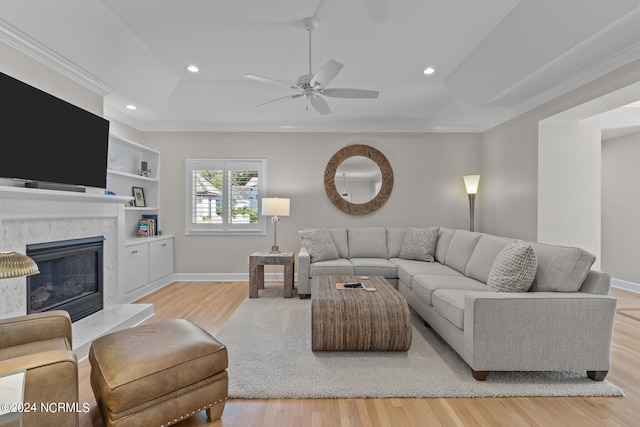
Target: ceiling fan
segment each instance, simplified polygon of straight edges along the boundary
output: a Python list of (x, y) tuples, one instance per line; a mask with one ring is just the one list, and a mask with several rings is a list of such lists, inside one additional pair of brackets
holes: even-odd
[(325, 115), (331, 112), (329, 105), (323, 96), (336, 98), (369, 99), (378, 98), (379, 91), (347, 88), (327, 88), (344, 66), (335, 60), (330, 60), (324, 65), (314, 74), (312, 71), (312, 49), (311, 34), (319, 27), (319, 20), (314, 16), (303, 19), (303, 25), (309, 36), (309, 73), (297, 78), (295, 85), (282, 81), (251, 74), (247, 74), (245, 77), (262, 82), (270, 84), (289, 88), (295, 90), (297, 93), (272, 100), (258, 105), (259, 106), (271, 103), (304, 97), (307, 102), (307, 111), (309, 103), (320, 115)]

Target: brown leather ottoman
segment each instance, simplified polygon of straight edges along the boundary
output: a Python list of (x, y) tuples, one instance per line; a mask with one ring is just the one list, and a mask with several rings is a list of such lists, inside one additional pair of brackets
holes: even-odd
[(92, 343), (89, 353), (91, 368), (90, 382), (105, 426), (167, 426), (178, 422), (205, 409), (209, 420), (221, 418), (227, 397), (228, 387), (227, 366), (228, 360), (226, 347), (201, 328), (184, 319), (175, 319), (135, 327), (112, 333), (99, 338)]

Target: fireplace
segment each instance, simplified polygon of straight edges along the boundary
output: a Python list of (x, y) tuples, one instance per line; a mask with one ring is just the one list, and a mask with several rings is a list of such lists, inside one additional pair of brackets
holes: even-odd
[(27, 278), (27, 313), (35, 313), (53, 310), (67, 310), (73, 322), (103, 309), (103, 236), (92, 237), (27, 245), (26, 252), (38, 265), (40, 273)]

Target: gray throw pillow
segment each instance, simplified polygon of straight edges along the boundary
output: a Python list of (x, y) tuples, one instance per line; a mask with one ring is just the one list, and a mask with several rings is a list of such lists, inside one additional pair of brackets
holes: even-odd
[(309, 230), (299, 231), (302, 242), (310, 256), (310, 261), (314, 262), (334, 260), (339, 258), (338, 250), (329, 231), (325, 229), (318, 229), (314, 230)]
[(534, 249), (531, 245), (523, 244), (518, 242), (514, 242), (506, 245), (498, 254), (494, 262), (490, 271), (487, 283), (488, 288), (494, 291), (501, 292), (527, 292), (532, 284), (536, 274), (538, 262), (536, 253)]
[(406, 233), (404, 239), (400, 253), (398, 258), (433, 262), (435, 250), (439, 232), (439, 227), (434, 227), (432, 228), (408, 228)]

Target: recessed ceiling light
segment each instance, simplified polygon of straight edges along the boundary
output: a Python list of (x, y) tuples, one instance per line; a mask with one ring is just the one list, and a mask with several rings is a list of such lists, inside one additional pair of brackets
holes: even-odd
[(137, 108), (138, 107), (132, 104), (128, 104), (127, 106), (126, 104), (126, 108), (130, 110), (136, 110)]
[(423, 73), (426, 75), (430, 75), (434, 73), (435, 71), (436, 70), (432, 67), (428, 67), (424, 69)]
[(189, 65), (187, 68), (187, 70), (193, 73), (196, 73), (200, 70), (199, 69), (197, 66), (193, 65)]

